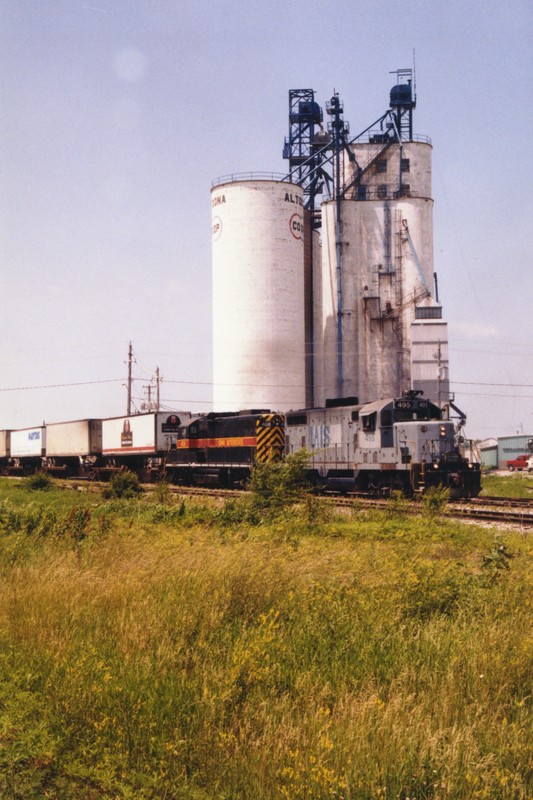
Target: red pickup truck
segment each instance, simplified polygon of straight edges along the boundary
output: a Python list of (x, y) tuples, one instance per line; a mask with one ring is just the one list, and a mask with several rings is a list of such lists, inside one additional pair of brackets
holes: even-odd
[(520, 471), (528, 468), (528, 463), (530, 455), (526, 454), (522, 454), (513, 459), (507, 460), (506, 465), (508, 470), (511, 471), (517, 470)]

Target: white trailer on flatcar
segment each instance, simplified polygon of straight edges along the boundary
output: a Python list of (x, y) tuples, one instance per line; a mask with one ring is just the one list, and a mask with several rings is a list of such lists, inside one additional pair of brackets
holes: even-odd
[(10, 440), (10, 458), (43, 457), (46, 451), (46, 429), (44, 425), (39, 427), (29, 428), (11, 431)]
[(0, 460), (7, 459), (10, 455), (10, 438), (11, 430), (0, 430)]
[(85, 419), (81, 420), (47, 424), (46, 458), (67, 458), (71, 457), (82, 458), (88, 455), (97, 455), (102, 453), (102, 419)]

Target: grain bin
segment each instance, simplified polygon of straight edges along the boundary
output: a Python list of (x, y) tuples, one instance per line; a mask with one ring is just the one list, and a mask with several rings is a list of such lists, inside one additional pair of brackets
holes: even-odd
[(309, 389), (309, 379), (306, 375), (305, 340), (305, 281), (303, 189), (291, 183), (252, 177), (248, 179), (224, 180), (217, 182), (212, 191), (213, 261), (214, 406), (219, 411), (249, 408), (268, 408), (282, 411), (305, 405)]

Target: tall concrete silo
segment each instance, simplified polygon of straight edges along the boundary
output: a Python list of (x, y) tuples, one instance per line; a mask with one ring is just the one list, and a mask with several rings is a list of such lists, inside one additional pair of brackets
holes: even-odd
[(213, 261), (214, 407), (220, 411), (265, 407), (281, 411), (304, 406), (309, 399), (311, 372), (306, 366), (306, 312), (309, 331), (309, 313), (305, 306), (306, 283), (310, 274), (305, 262), (303, 193), (301, 187), (287, 182), (252, 178), (219, 182), (212, 188)]
[[(433, 292), (433, 247), (431, 181), (431, 144), (418, 142), (382, 145), (371, 143), (354, 145), (355, 163), (366, 165), (367, 175), (339, 200), (326, 201), (322, 206), (322, 232), (323, 240), (321, 313), (324, 346), (316, 357), (324, 363), (324, 387), (315, 387), (318, 398), (355, 395), (362, 401), (385, 396), (397, 396), (411, 386), (410, 326), (418, 303)], [(399, 187), (400, 162), (410, 179)], [(342, 207), (337, 214), (337, 203)]]
[[(398, 396), (421, 380), (428, 386), (438, 386), (446, 401), (447, 383), (427, 365), (422, 368), (423, 353), (421, 331), (431, 329), (426, 325), (413, 326), (415, 320), (433, 314), (432, 336), (443, 337), (446, 331), (446, 324), (434, 325), (442, 309), (436, 301), (431, 310), (419, 312), (420, 303), (435, 296), (433, 254), (433, 201), (431, 195), (431, 145), (427, 137), (413, 136), (412, 111), (416, 103), (410, 82), (411, 70), (398, 70), (398, 78), (408, 77), (410, 81), (394, 86), (390, 94), (390, 110), (360, 136), (348, 142), (348, 129), (342, 119), (342, 106), (336, 94), (326, 108), (331, 116), (331, 155), (326, 158), (332, 169), (330, 198), (321, 205), (322, 255), (321, 277), (314, 282), (321, 285), (321, 294), (315, 296), (315, 317), (320, 327), (315, 354), (315, 376), (323, 378), (315, 381), (315, 400), (321, 404), (326, 398), (355, 395), (362, 401), (389, 396)], [(412, 353), (412, 335), (417, 337), (417, 356)], [(440, 354), (448, 346), (443, 339)]]

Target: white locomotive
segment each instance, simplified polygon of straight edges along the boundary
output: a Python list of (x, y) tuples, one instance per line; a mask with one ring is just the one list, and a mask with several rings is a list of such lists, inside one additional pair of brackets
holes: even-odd
[(385, 494), (398, 489), (409, 496), (433, 486), (449, 488), (452, 497), (476, 496), (480, 490), (480, 465), (467, 459), (462, 452), (462, 438), (457, 433), (454, 421), (443, 419), (441, 409), (416, 391), (411, 391), (401, 398), (381, 400), (359, 406), (355, 398), (331, 401), (324, 408), (303, 410), (286, 413), (286, 453), (294, 453), (304, 448), (310, 451), (310, 474), (315, 483), (329, 487), (344, 489), (357, 488), (363, 491)]

